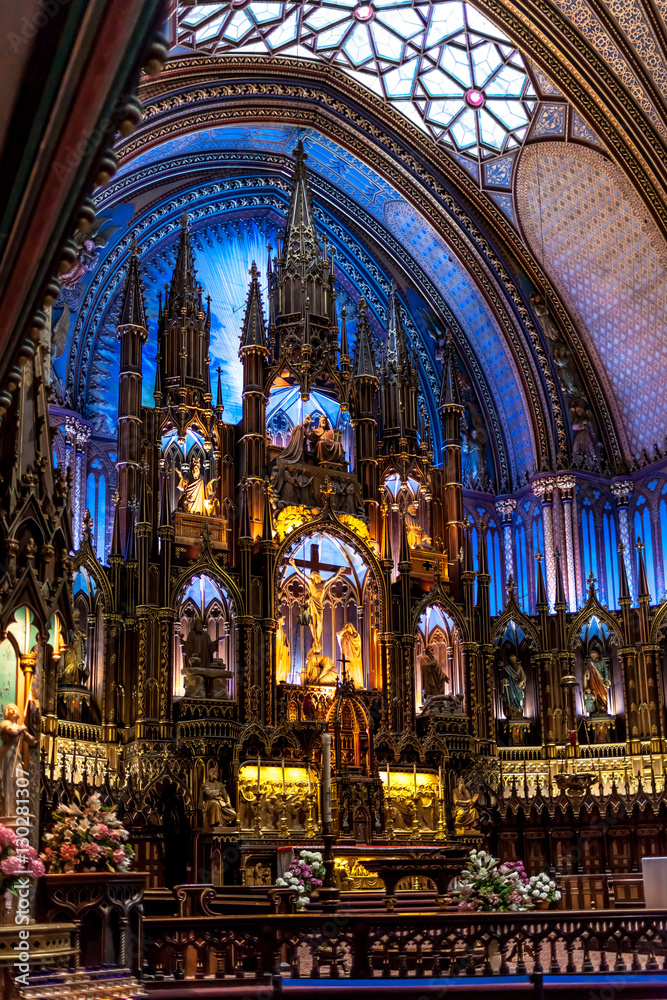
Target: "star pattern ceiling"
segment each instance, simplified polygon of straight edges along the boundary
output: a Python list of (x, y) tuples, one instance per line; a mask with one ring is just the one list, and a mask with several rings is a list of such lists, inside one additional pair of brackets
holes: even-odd
[(215, 52), (247, 52), (321, 59), (341, 67), (385, 100), (392, 101), (413, 123), (455, 151), (483, 159), (521, 146), (537, 104), (537, 95), (522, 57), (507, 36), (471, 5), (454, 0), (443, 3), (403, 0), (377, 0), (370, 4), (358, 4), (353, 0), (324, 0), (318, 3), (230, 2), (180, 7), (177, 13), (177, 42), (180, 47)]

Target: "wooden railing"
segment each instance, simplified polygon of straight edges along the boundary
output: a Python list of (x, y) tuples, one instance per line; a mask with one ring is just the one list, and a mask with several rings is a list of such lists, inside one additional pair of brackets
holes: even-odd
[(585, 912), (459, 913), (382, 914), (377, 911), (238, 916), (149, 917), (144, 920), (145, 948), (144, 981), (203, 979), (266, 983), (281, 975), (326, 979), (415, 977), (424, 978), (492, 975), (630, 973), (667, 971), (667, 913), (663, 911), (589, 911)]

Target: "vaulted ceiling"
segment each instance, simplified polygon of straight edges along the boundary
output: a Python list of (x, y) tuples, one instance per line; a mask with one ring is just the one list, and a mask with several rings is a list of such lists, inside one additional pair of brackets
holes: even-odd
[[(490, 442), (488, 459), (497, 491), (510, 489), (534, 471), (577, 465), (576, 422), (587, 413), (600, 443), (595, 467), (616, 474), (666, 437), (667, 413), (663, 390), (667, 365), (665, 318), (665, 25), (655, 0), (637, 0), (629, 6), (595, 3), (423, 2), (331, 0), (307, 4), (233, 1), (180, 8), (170, 27), (175, 47), (165, 73), (140, 90), (146, 113), (137, 133), (117, 146), (121, 169), (97, 199), (111, 232), (80, 289), (57, 370), (70, 394), (111, 424), (113, 403), (107, 390), (116, 366), (112, 333), (117, 293), (133, 235), (139, 240), (151, 306), (168, 275), (179, 218), (185, 207), (192, 221), (200, 279), (214, 299), (213, 363), (223, 365), (229, 398), (228, 419), (236, 419), (240, 386), (235, 356), (246, 274), (253, 256), (261, 267), (284, 217), (297, 137), (307, 146), (318, 223), (336, 250), (342, 297), (352, 314), (361, 293), (369, 299), (376, 336), (382, 340), (389, 284), (397, 281), (411, 340), (419, 354), (424, 395), (435, 423), (440, 340), (448, 328), (455, 338), (472, 421), (481, 420)], [(147, 348), (147, 385), (153, 360)]]

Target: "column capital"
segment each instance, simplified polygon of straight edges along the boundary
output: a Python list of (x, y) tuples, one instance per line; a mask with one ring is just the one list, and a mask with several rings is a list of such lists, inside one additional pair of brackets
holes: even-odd
[[(576, 479), (574, 475), (559, 475), (556, 480), (556, 484), (561, 492), (568, 492), (574, 490), (576, 483)], [(571, 500), (573, 497), (563, 497), (564, 500)]]
[(623, 507), (628, 505), (634, 488), (633, 482), (629, 480), (622, 480), (610, 484), (610, 489), (615, 498), (618, 507)]
[(553, 490), (557, 482), (554, 477), (536, 479), (531, 482), (531, 489), (535, 495), (539, 496), (543, 504), (551, 503), (553, 498)]
[(517, 500), (513, 498), (504, 498), (496, 501), (495, 503), (495, 507), (503, 522), (511, 520), (514, 511), (517, 505)]

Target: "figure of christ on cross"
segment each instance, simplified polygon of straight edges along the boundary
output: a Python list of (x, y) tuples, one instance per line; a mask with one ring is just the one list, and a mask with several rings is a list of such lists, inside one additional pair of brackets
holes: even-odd
[[(324, 609), (324, 603), (333, 585), (348, 571), (347, 567), (319, 566), (319, 549), (314, 544), (311, 548), (311, 559), (308, 565), (312, 567), (309, 574), (305, 573), (296, 563), (292, 556), (289, 561), (299, 579), (302, 583), (308, 596), (308, 610), (312, 620), (310, 625), (313, 642), (311, 651), (322, 652), (322, 640)], [(335, 571), (329, 579), (323, 580), (319, 570), (320, 569), (334, 569)], [(304, 561), (300, 561), (305, 565)]]

